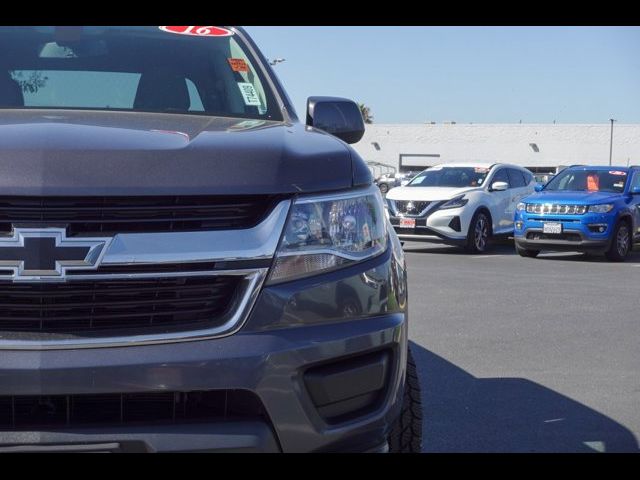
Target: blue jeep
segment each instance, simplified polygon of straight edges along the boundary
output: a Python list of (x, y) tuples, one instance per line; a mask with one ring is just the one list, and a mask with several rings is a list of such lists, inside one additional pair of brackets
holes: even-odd
[(611, 261), (623, 261), (640, 237), (640, 167), (582, 166), (573, 166), (562, 171), (544, 186), (538, 185), (535, 193), (526, 197), (517, 205), (514, 222), (514, 235), (516, 250), (522, 257), (535, 257), (543, 250), (558, 250), (603, 253)]

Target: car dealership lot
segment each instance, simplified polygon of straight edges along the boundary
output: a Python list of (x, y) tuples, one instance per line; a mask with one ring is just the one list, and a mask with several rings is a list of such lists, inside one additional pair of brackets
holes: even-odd
[(409, 271), (410, 313), (410, 335), (423, 389), (425, 451), (545, 452), (637, 451), (640, 434), (640, 312), (640, 252), (633, 252), (625, 263), (609, 263), (602, 258), (570, 253), (542, 253), (538, 259), (520, 259), (511, 243), (500, 245), (487, 255), (469, 255), (454, 247), (408, 242), (405, 246)]

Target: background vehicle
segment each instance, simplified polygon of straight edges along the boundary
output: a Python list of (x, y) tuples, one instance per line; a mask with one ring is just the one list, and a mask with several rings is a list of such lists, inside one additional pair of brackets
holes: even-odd
[(303, 125), (272, 69), (242, 28), (205, 26), (115, 27), (37, 27), (0, 27), (0, 223), (0, 446), (11, 446), (11, 451), (42, 449), (68, 451), (419, 451), (421, 446), (420, 392), (408, 343), (407, 282), (405, 260), (399, 241), (384, 217), (383, 201), (365, 163), (350, 146), (364, 135), (363, 118), (356, 103), (335, 97), (309, 97)]
[(533, 176), (529, 171), (517, 165), (481, 163), (452, 163), (432, 167), (422, 172), (405, 186), (392, 189), (386, 196), (390, 221), (401, 240), (439, 242), (462, 246), (472, 253), (484, 252), (493, 236), (510, 236), (513, 231), (513, 217), (516, 205), (520, 199), (533, 191), (535, 183)]
[(537, 193), (524, 198), (516, 209), (514, 238), (517, 252), (523, 257), (535, 257), (543, 250), (561, 250), (604, 253), (610, 261), (622, 261), (640, 239), (640, 167), (580, 166), (565, 169), (544, 186), (536, 187)]
[(418, 171), (412, 171), (408, 172), (399, 172), (387, 174), (381, 176), (375, 179), (375, 182), (378, 186), (382, 194), (384, 195), (392, 188), (399, 186), (403, 186), (407, 184), (412, 178), (420, 172)]

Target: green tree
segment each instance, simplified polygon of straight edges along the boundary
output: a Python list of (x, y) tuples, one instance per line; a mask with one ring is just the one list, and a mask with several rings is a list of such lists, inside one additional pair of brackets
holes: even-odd
[(374, 118), (371, 112), (371, 109), (363, 103), (358, 103), (365, 124), (372, 124), (373, 122), (373, 118)]
[(41, 71), (34, 71), (30, 73), (28, 77), (25, 78), (24, 72), (20, 71), (12, 71), (10, 73), (13, 79), (18, 82), (23, 92), (28, 93), (35, 93), (41, 88), (45, 86), (47, 81), (48, 81), (48, 77), (44, 76)]

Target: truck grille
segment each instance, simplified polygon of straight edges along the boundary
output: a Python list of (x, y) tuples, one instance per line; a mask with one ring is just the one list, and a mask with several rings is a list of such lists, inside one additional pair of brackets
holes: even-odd
[(49, 227), (58, 226), (67, 227), (67, 235), (100, 236), (113, 235), (117, 233), (133, 233), (251, 228), (259, 223), (270, 211), (279, 199), (272, 195), (252, 196), (207, 196), (97, 197), (0, 197), (0, 234), (12, 232), (12, 225), (34, 227)]
[(152, 425), (193, 421), (209, 421), (231, 419), (268, 418), (259, 398), (251, 392), (243, 390), (213, 390), (215, 391), (127, 393), (76, 395), (0, 396), (0, 430), (5, 431), (49, 427), (74, 427), (100, 425), (114, 426), (136, 424)]
[(0, 332), (32, 332), (76, 334), (81, 332), (144, 329), (145, 333), (164, 330), (170, 327), (185, 329), (214, 326), (221, 323), (236, 298), (243, 276), (209, 276), (177, 277), (87, 281), (81, 280), (58, 283), (22, 283), (0, 282)]

